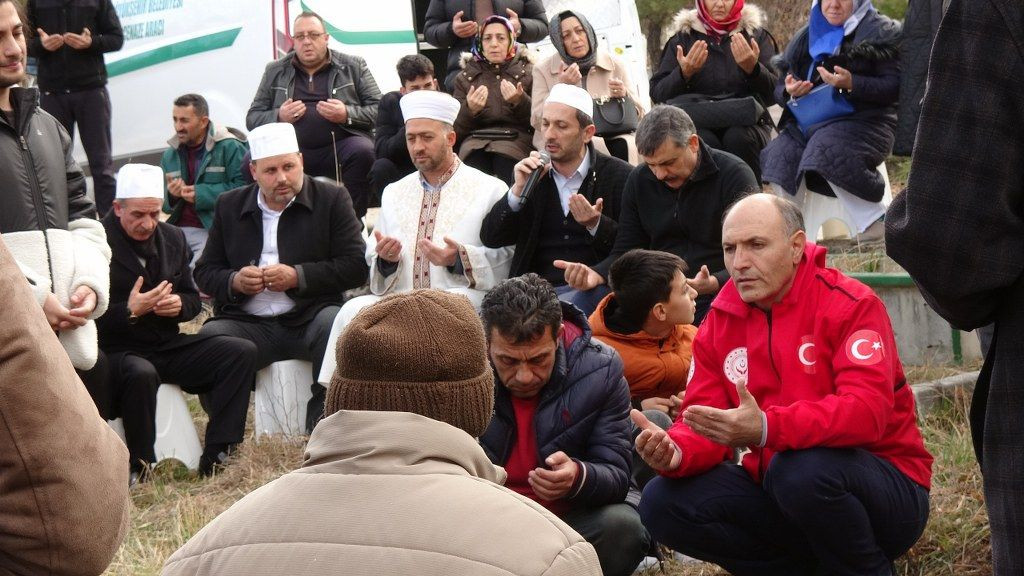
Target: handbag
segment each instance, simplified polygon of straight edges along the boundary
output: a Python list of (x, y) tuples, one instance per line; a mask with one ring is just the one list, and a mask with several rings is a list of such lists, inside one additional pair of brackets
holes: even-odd
[(713, 129), (718, 129), (736, 126), (753, 126), (759, 123), (765, 111), (764, 106), (753, 96), (736, 97), (732, 96), (712, 96), (697, 94), (684, 94), (667, 100), (666, 103), (682, 109), (688, 113), (696, 128)]
[(629, 96), (619, 98), (602, 97), (594, 99), (594, 113), (593, 120), (595, 127), (595, 136), (610, 137), (635, 132), (639, 122), (639, 117), (636, 105)]
[(514, 140), (518, 138), (518, 131), (506, 128), (488, 128), (484, 129), (481, 129), (470, 132), (469, 137), (474, 138), (478, 138), (495, 141), (502, 140)]
[(802, 97), (789, 100), (786, 105), (795, 118), (802, 132), (807, 135), (812, 127), (823, 122), (853, 114), (855, 110), (849, 100), (834, 87), (828, 84), (821, 84)]

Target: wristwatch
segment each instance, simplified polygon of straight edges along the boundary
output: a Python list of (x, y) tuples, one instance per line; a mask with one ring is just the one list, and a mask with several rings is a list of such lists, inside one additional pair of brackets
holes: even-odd
[(129, 325), (134, 325), (139, 321), (139, 316), (132, 312), (131, 308), (126, 306), (129, 314), (127, 320)]

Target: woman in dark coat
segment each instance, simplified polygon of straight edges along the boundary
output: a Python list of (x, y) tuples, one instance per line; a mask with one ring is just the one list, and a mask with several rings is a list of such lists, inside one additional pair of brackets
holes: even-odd
[[(650, 93), (653, 102), (680, 105), (680, 101), (704, 100), (753, 96), (764, 109), (773, 103), (777, 74), (770, 63), (777, 50), (774, 39), (764, 27), (765, 16), (762, 10), (741, 0), (696, 0), (696, 8), (680, 10), (670, 28), (677, 31), (665, 45), (659, 68), (650, 81)], [(714, 128), (700, 125), (699, 118), (695, 120), (700, 138), (711, 147), (732, 153), (747, 162), (760, 183), (761, 175), (759, 158), (761, 150), (769, 140), (773, 124), (767, 110), (753, 123), (738, 119), (735, 125)]]
[(877, 168), (888, 157), (894, 142), (900, 77), (898, 44), (901, 31), (900, 24), (878, 13), (869, 0), (814, 0), (808, 25), (798, 31), (777, 64), (781, 77), (776, 88), (776, 102), (785, 107), (789, 99), (802, 97), (821, 84), (829, 84), (852, 105), (853, 113), (808, 126), (805, 134), (788, 108), (784, 108), (778, 137), (767, 145), (761, 155), (763, 180), (792, 196), (798, 193), (805, 178), (807, 190), (839, 198), (852, 218), (862, 239), (881, 235), (885, 181)]
[(467, 164), (503, 180), (511, 186), (514, 165), (532, 151), (531, 98), (533, 63), (528, 59), (531, 55), (523, 45), (517, 45), (512, 25), (507, 19), (499, 16), (492, 16), (484, 21), (470, 54), (464, 54), (462, 62), (463, 70), (456, 78), (453, 96), (461, 102), (461, 109), (455, 123), (455, 129), (460, 141), (459, 156)]

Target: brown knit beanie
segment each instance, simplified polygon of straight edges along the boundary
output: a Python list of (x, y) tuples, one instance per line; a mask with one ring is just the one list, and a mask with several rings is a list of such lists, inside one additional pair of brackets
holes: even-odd
[(337, 367), (326, 396), (324, 417), (340, 410), (406, 411), (418, 414), (453, 425), (478, 438), (490, 423), (493, 409), (493, 374), (488, 359), (481, 320), (466, 297), (437, 290), (415, 290), (388, 296), (359, 312), (346, 328), (338, 342), (336, 350)]

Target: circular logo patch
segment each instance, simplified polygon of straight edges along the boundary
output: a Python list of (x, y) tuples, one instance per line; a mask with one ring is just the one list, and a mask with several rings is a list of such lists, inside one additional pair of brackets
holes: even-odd
[(739, 347), (734, 349), (727, 355), (723, 364), (723, 370), (727, 379), (734, 384), (747, 380), (748, 370), (747, 349), (744, 347)]
[(880, 335), (872, 330), (866, 329), (854, 332), (847, 340), (844, 347), (848, 359), (854, 364), (867, 366), (877, 364), (884, 359), (884, 351)]
[(695, 371), (696, 359), (691, 357), (691, 362), (689, 368), (688, 375), (686, 381), (687, 387), (694, 376)]

